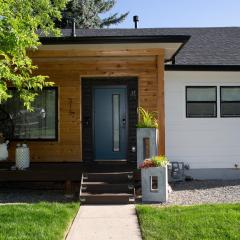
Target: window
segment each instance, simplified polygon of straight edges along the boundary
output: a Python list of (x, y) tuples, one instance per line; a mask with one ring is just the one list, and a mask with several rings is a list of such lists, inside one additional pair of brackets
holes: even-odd
[(119, 152), (120, 150), (120, 94), (113, 94), (112, 97), (112, 101), (113, 101), (112, 105), (113, 109), (113, 151), (115, 152)]
[(57, 101), (58, 95), (56, 87), (48, 87), (50, 88), (45, 88), (39, 94), (32, 105), (35, 111), (31, 112), (27, 111), (20, 100), (15, 89), (11, 89), (13, 97), (3, 104), (1, 106), (5, 111), (9, 113), (13, 121), (14, 125), (14, 140), (57, 140), (57, 131), (58, 133), (57, 118), (58, 114), (57, 109)]
[(159, 190), (158, 187), (158, 176), (150, 176), (150, 185), (151, 183), (150, 190), (152, 192), (157, 192)]
[(220, 107), (221, 111), (221, 117), (240, 117), (240, 86), (230, 87), (231, 86), (227, 86), (223, 87), (220, 87), (221, 105)]
[(196, 118), (213, 117), (217, 117), (217, 89), (216, 87), (196, 86), (192, 87), (188, 86), (186, 88), (186, 117), (189, 118)]

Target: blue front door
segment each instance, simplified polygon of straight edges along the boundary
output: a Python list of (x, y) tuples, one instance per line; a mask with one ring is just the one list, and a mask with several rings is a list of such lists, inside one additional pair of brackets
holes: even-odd
[(95, 160), (119, 160), (126, 159), (127, 141), (127, 125), (126, 102), (126, 87), (117, 86), (115, 87), (96, 87), (93, 89), (94, 95), (93, 93), (94, 121), (94, 144)]

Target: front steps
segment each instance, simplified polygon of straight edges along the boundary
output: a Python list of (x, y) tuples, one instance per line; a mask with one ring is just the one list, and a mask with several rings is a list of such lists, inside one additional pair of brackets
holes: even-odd
[(113, 172), (109, 173), (83, 173), (82, 180), (80, 188), (80, 202), (83, 204), (127, 204), (135, 202), (135, 191), (133, 183), (133, 172)]

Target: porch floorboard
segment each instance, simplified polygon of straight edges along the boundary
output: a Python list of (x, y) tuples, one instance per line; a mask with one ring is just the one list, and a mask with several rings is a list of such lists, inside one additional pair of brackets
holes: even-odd
[(66, 180), (73, 181), (80, 181), (83, 172), (103, 172), (134, 171), (136, 168), (136, 163), (101, 163), (95, 162), (91, 163), (79, 162), (74, 162), (68, 163), (64, 162), (50, 163), (52, 162), (44, 163), (31, 163), (29, 168), (25, 170), (11, 170), (11, 166), (13, 166), (15, 162), (2, 162), (0, 165), (0, 182), (11, 181), (68, 181)]

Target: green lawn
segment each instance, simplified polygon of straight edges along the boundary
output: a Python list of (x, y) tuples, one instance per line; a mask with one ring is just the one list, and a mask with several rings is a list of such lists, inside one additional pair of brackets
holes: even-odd
[(218, 205), (203, 205), (189, 206), (159, 207), (155, 207), (144, 205), (137, 205), (137, 211), (144, 240), (192, 240), (240, 240), (240, 204), (220, 204)]
[(38, 203), (36, 204), (0, 205), (0, 240), (62, 240), (69, 225), (74, 218), (76, 214), (79, 207), (79, 203)]

